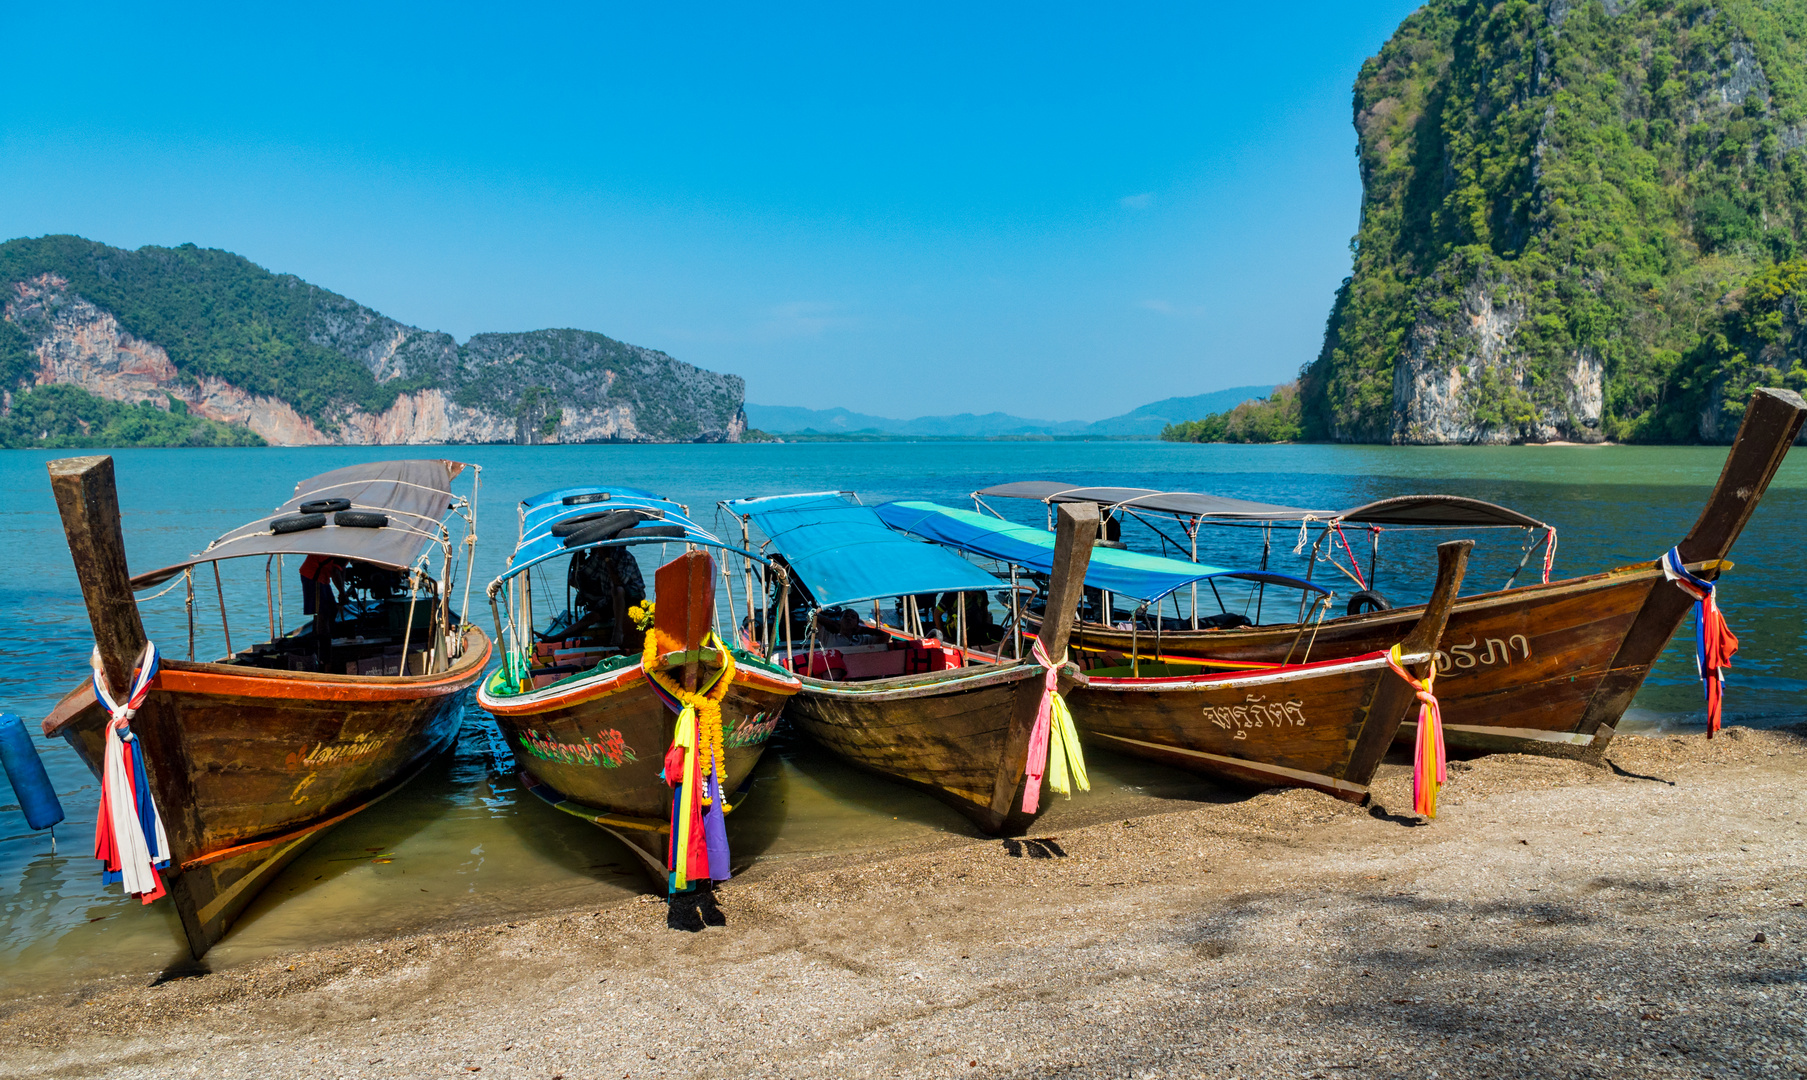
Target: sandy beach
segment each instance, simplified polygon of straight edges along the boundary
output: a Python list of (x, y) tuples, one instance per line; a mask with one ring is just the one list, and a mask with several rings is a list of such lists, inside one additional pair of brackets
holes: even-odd
[(296, 954), (205, 976), (116, 984), (13, 1002), (1, 1018), (0, 1072), (16, 1077), (144, 1076), (279, 1077), (481, 1076), (555, 1078), (669, 1077), (1756, 1076), (1807, 1074), (1806, 737), (1732, 727), (1719, 737), (1619, 738), (1602, 764), (1506, 755), (1455, 763), (1437, 822), (1410, 816), (1407, 769), (1385, 766), (1373, 807), (1355, 808), (1313, 793), (1276, 791), (1065, 827), (1031, 841), (965, 840), (881, 857), (756, 867), (720, 890), (717, 925), (686, 933), (652, 897), (602, 908)]

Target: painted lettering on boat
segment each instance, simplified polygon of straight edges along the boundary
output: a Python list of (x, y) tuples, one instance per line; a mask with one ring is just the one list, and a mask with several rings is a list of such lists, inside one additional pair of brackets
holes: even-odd
[(1248, 731), (1262, 728), (1303, 727), (1306, 723), (1301, 701), (1293, 700), (1269, 703), (1264, 696), (1250, 694), (1242, 704), (1230, 706), (1203, 706), (1203, 717), (1221, 729), (1233, 732), (1233, 739), (1246, 739)]
[(776, 710), (769, 715), (762, 711), (749, 718), (743, 718), (730, 729), (724, 731), (723, 740), (724, 746), (730, 748), (740, 748), (761, 745), (767, 741), (774, 732), (779, 715)]
[(285, 766), (288, 771), (295, 771), (302, 768), (315, 769), (331, 765), (343, 765), (364, 760), (376, 755), (390, 740), (387, 736), (373, 738), (360, 733), (347, 742), (319, 743), (304, 751), (291, 752), (285, 759)]
[[(1438, 674), (1453, 676), (1478, 667), (1508, 666), (1516, 660), (1528, 660), (1532, 654), (1527, 637), (1522, 634), (1515, 634), (1507, 638), (1472, 639), (1466, 644), (1450, 646), (1448, 651), (1439, 650), (1436, 654)], [(1518, 656), (1512, 655), (1516, 648)]]
[(532, 756), (545, 760), (567, 764), (580, 764), (613, 769), (638, 760), (635, 752), (627, 746), (621, 733), (614, 729), (600, 729), (595, 738), (576, 743), (557, 742), (549, 735), (530, 729), (519, 737), (522, 747)]

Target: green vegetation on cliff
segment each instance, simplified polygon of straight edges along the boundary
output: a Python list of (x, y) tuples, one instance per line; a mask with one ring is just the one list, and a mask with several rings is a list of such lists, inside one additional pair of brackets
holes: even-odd
[(1199, 420), (1178, 423), (1166, 426), (1159, 435), (1163, 441), (1187, 442), (1270, 443), (1298, 441), (1303, 433), (1299, 385), (1295, 382), (1276, 387), (1271, 397), (1245, 401), (1224, 412), (1209, 415)]
[[(218, 377), (243, 390), (287, 402), (304, 416), (329, 426), (332, 408), (350, 406), (377, 413), (391, 405), (399, 393), (418, 388), (425, 380), (379, 382), (364, 365), (334, 349), (309, 339), (324, 305), (345, 300), (291, 275), (276, 275), (233, 253), (187, 245), (175, 248), (145, 247), (130, 252), (73, 236), (48, 236), (0, 243), (0, 282), (29, 281), (48, 273), (68, 280), (71, 291), (112, 314), (126, 333), (164, 347), (175, 367), (187, 378)], [(0, 374), (16, 377), (0, 353)]]
[(35, 448), (58, 449), (81, 448), (259, 446), (265, 441), (246, 429), (191, 415), (182, 402), (171, 397), (167, 409), (146, 401), (132, 405), (101, 398), (76, 386), (53, 384), (13, 393), (9, 410), (0, 419), (0, 449)]
[(1565, 437), (1663, 441), (1729, 438), (1749, 385), (1800, 382), (1800, 273), (1777, 266), (1807, 255), (1807, 0), (1544, 0), (1434, 0), (1409, 18), (1359, 75), (1354, 103), (1364, 197), (1352, 275), (1336, 296), (1322, 353), (1304, 374), (1305, 424), (1310, 437), (1360, 441), (1433, 441)]

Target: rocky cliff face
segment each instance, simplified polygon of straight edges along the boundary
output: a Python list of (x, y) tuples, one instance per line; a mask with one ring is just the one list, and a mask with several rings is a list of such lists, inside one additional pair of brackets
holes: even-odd
[(1540, 4), (1434, 0), (1408, 19), (1356, 81), (1354, 110), (1364, 195), (1353, 273), (1336, 296), (1322, 353), (1304, 372), (1308, 433), (1322, 439), (1408, 443), (1729, 439), (1755, 364), (1781, 385), (1807, 379), (1797, 354), (1739, 352), (1730, 329), (1760, 277), (1807, 254), (1807, 0), (1710, 4), (1702, 0), (1547, 0)]
[[(227, 253), (161, 249), (124, 252), (71, 237), (0, 244), (1, 317), (20, 334), (34, 361), (7, 373), (19, 380), (0, 399), (0, 416), (22, 386), (64, 384), (119, 403), (183, 404), (195, 415), (247, 428), (275, 445), (484, 443), (735, 441), (745, 429), (743, 380), (686, 365), (666, 355), (576, 329), (480, 335), (461, 347), (447, 334), (411, 327), (295, 278), (273, 275)], [(221, 303), (209, 291), (230, 293), (236, 304)]]
[[(494, 402), (526, 421), (529, 406), (562, 414), (556, 432), (562, 441), (736, 441), (746, 429), (743, 378), (710, 372), (679, 362), (665, 353), (623, 343), (589, 331), (562, 329), (520, 333), (497, 333), (474, 335), (459, 352), (458, 401), (474, 406), (480, 402)], [(524, 425), (521, 441), (531, 441)]]
[(1393, 372), (1390, 441), (1396, 444), (1496, 444), (1557, 441), (1600, 442), (1604, 393), (1604, 367), (1588, 348), (1574, 350), (1572, 369), (1557, 371), (1560, 394), (1534, 395), (1532, 364), (1516, 342), (1529, 305), (1506, 282), (1468, 281), (1461, 291), (1461, 305), (1453, 319), (1423, 311), (1414, 319)]

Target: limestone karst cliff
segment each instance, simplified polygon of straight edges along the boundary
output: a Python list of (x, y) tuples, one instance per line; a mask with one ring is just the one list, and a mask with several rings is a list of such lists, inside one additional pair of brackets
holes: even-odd
[(578, 329), (478, 335), (461, 346), (448, 334), (408, 326), (292, 276), (273, 274), (231, 253), (192, 247), (122, 250), (75, 237), (57, 236), (0, 243), (0, 423), (13, 418), (14, 443), (57, 443), (49, 428), (62, 423), (61, 445), (77, 445), (90, 424), (66, 408), (50, 408), (40, 388), (58, 386), (57, 405), (73, 396), (176, 411), (193, 418), (190, 441), (219, 442), (220, 423), (278, 445), (357, 444), (734, 441), (744, 429), (744, 380), (682, 363), (665, 354)]
[(1433, 0), (1406, 20), (1358, 76), (1353, 103), (1364, 202), (1351, 275), (1336, 296), (1321, 354), (1303, 373), (1307, 436), (1342, 441), (1415, 443), (1627, 440), (1664, 442), (1729, 440), (1752, 385), (1807, 386), (1801, 350), (1807, 293), (1807, 35), (1807, 0)]

